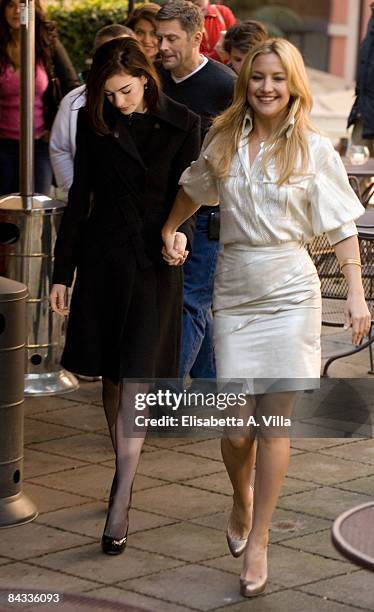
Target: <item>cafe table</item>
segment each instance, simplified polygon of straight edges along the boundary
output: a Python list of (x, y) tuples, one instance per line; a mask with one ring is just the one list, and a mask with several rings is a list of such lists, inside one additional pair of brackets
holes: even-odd
[(365, 164), (352, 164), (348, 157), (342, 157), (342, 160), (348, 175), (357, 176), (355, 177), (361, 178), (370, 177), (374, 177), (374, 157), (370, 157)]
[(355, 564), (360, 566), (370, 571), (374, 571), (374, 500), (351, 508), (342, 514), (334, 521), (331, 534), (333, 543), (336, 549), (346, 558)]

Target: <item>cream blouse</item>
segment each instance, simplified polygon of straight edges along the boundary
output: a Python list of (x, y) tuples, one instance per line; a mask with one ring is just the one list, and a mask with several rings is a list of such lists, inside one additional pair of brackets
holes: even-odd
[(221, 218), (220, 240), (221, 244), (238, 243), (249, 243), (255, 246), (275, 244), (292, 241), (308, 243), (316, 236), (325, 233), (331, 245), (358, 233), (354, 221), (364, 213), (364, 209), (351, 187), (343, 163), (328, 138), (311, 132), (309, 136), (309, 166), (303, 174), (291, 176), (285, 184), (278, 186), (275, 165), (270, 163), (268, 169), (269, 177), (264, 174), (261, 164), (264, 149), (262, 148), (251, 166), (249, 159), (248, 135), (253, 124), (248, 116), (243, 126), (242, 137), (228, 176), (219, 180), (214, 174), (210, 163), (215, 153), (215, 138), (208, 134), (204, 142), (200, 157), (181, 175), (180, 184), (193, 201), (202, 205), (220, 204)]

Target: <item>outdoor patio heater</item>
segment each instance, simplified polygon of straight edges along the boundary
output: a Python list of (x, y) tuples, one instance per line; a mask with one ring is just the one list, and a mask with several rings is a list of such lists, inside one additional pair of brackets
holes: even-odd
[(24, 393), (25, 310), (27, 293), (27, 287), (23, 284), (0, 276), (0, 420), (1, 424), (0, 431), (0, 528), (13, 526), (25, 523), (35, 519), (38, 513), (37, 509), (31, 500), (22, 492), (23, 470)]
[(20, 161), (20, 193), (7, 195), (0, 198), (0, 275), (24, 283), (28, 288), (29, 293), (26, 312), (25, 395), (48, 395), (72, 391), (79, 387), (76, 378), (70, 373), (62, 369), (59, 363), (64, 341), (66, 321), (51, 312), (48, 298), (50, 290), (52, 273), (52, 254), (58, 228), (63, 212), (65, 203), (34, 192), (34, 111), (35, 63), (35, 0), (23, 0), (20, 5), (21, 11), (21, 118)]

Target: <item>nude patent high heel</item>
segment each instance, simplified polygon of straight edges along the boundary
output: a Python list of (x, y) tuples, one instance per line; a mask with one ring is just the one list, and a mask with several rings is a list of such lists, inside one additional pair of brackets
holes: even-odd
[[(232, 556), (236, 558), (240, 557), (243, 553), (247, 544), (248, 538), (251, 528), (249, 530), (248, 535), (244, 538), (237, 538), (229, 534), (229, 527), (230, 517), (226, 529), (226, 537), (229, 549)], [(252, 508), (253, 506), (253, 489), (251, 486), (252, 492)]]
[(261, 594), (265, 590), (268, 578), (267, 563), (267, 546), (264, 550), (264, 554), (265, 566), (264, 570), (257, 579), (253, 580), (248, 580), (244, 578), (240, 577), (240, 592), (243, 597), (252, 597)]
[(243, 597), (247, 597), (247, 598), (255, 596), (261, 594), (265, 590), (267, 582), (267, 574), (265, 578), (257, 581), (252, 581), (240, 578), (240, 593)]

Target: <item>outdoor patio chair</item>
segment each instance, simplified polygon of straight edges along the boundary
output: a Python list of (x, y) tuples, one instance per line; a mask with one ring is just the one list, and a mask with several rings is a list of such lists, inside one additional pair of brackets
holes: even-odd
[[(322, 305), (322, 325), (334, 327), (344, 327), (344, 304), (347, 294), (347, 284), (341, 271), (333, 248), (329, 243), (325, 235), (314, 238), (308, 247), (310, 255), (316, 267), (321, 283)], [(359, 242), (362, 266), (362, 276), (365, 295), (372, 318), (371, 328), (368, 338), (360, 346), (328, 358), (323, 369), (322, 376), (327, 376), (328, 367), (338, 359), (355, 354), (367, 348), (369, 349), (370, 369), (368, 373), (374, 374), (373, 349), (374, 335), (373, 331), (374, 319), (374, 239), (363, 238), (359, 237)]]

